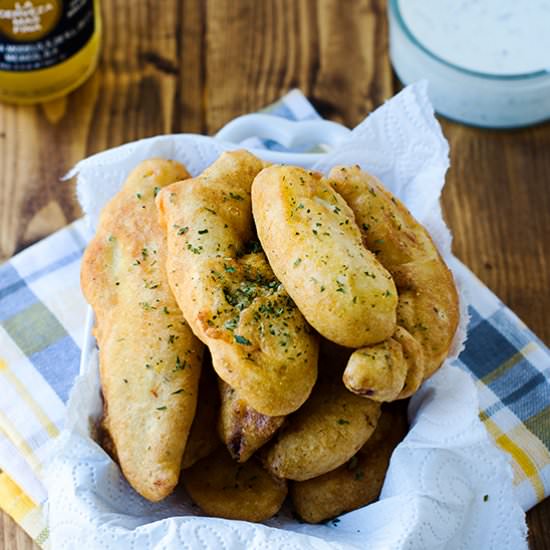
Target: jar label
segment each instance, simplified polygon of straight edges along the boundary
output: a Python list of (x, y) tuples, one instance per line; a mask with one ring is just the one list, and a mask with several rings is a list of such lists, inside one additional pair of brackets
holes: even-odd
[(87, 43), (94, 33), (94, 21), (93, 0), (0, 0), (0, 70), (9, 71), (28, 71), (47, 68), (62, 62), (76, 53)]

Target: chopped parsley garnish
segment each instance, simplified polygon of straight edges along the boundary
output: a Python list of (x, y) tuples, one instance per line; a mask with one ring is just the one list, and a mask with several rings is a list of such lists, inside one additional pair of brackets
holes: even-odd
[(201, 254), (203, 248), (200, 244), (197, 248), (190, 243), (187, 244), (187, 249), (191, 251), (194, 254)]
[(339, 425), (343, 425), (350, 424), (350, 422), (348, 420), (340, 418), (340, 419), (337, 420), (337, 422)]
[(166, 314), (169, 314), (169, 311), (165, 305), (163, 308), (163, 312)]
[(202, 234), (200, 235), (208, 233), (208, 229), (201, 229), (203, 230), (199, 230), (198, 233), (198, 234)]
[(295, 268), (296, 267), (302, 262), (301, 258), (297, 258), (294, 262), (293, 264)]
[(144, 280), (144, 285), (146, 289), (155, 289), (159, 287), (160, 285), (160, 283), (156, 283), (158, 282)]
[(165, 406), (160, 406), (162, 407), (157, 407), (156, 410), (161, 411), (163, 411), (167, 409), (167, 407)]
[(241, 195), (231, 192), (229, 192), (229, 195), (232, 199), (240, 201), (244, 200), (244, 199)]
[(224, 264), (224, 268), (226, 272), (231, 273), (235, 272), (236, 271), (235, 267), (228, 265)]
[(182, 387), (181, 389), (179, 389), (171, 393), (172, 395), (176, 395), (181, 393), (185, 391)]
[(186, 362), (185, 361), (182, 363), (178, 355), (176, 358), (176, 365), (174, 371), (177, 371), (184, 370), (186, 366), (188, 366)]
[(155, 186), (154, 189), (154, 196), (155, 198), (158, 194), (161, 188), (157, 186)]
[(337, 280), (336, 281), (337, 288), (336, 291), (339, 292), (345, 293), (346, 291), (345, 286), (344, 284)]
[(142, 197), (141, 193), (137, 192), (139, 193), (136, 193), (137, 200), (138, 199), (140, 200)]
[(364, 231), (368, 231), (369, 229), (369, 225), (365, 223), (362, 224), (362, 228)]
[(180, 227), (177, 232), (178, 235), (182, 235), (188, 232), (189, 228), (190, 227), (186, 226), (184, 227)]
[(236, 318), (234, 318), (229, 320), (224, 323), (224, 327), (228, 330), (232, 331), (233, 330), (237, 327), (238, 323), (238, 319)]
[(251, 343), (246, 337), (239, 335), (234, 335), (235, 341), (240, 344), (245, 345), (251, 345)]

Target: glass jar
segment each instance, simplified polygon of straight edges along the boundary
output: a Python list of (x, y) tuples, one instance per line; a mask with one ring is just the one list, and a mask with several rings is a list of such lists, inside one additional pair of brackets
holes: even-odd
[(0, 0), (0, 101), (22, 104), (28, 104), (47, 101), (67, 94), (82, 84), (93, 72), (97, 65), (100, 47), (101, 23), (100, 4), (98, 0)]

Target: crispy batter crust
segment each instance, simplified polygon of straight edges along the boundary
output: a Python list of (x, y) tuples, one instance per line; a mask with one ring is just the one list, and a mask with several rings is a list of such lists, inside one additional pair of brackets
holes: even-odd
[(95, 334), (99, 346), (100, 374), (106, 412), (104, 423), (125, 476), (133, 487), (148, 500), (157, 501), (171, 493), (178, 480), (183, 452), (195, 410), (203, 346), (192, 334), (177, 305), (166, 279), (164, 237), (158, 224), (154, 198), (160, 188), (189, 176), (183, 166), (175, 162), (157, 159), (143, 162), (131, 173), (122, 189), (104, 208), (96, 235), (87, 248), (82, 262), (81, 283), (85, 297), (92, 306), (96, 316)]
[(378, 344), (359, 349), (352, 353), (343, 375), (344, 384), (350, 391), (377, 401), (392, 401), (396, 399), (408, 397), (417, 391), (423, 379), (424, 369), (424, 357), (423, 350), (419, 342), (404, 329), (398, 326), (393, 336), (387, 340)]
[(160, 192), (157, 199), (161, 221), (167, 235), (169, 253), (167, 267), (171, 287), (186, 318), (194, 332), (210, 349), (215, 370), (226, 383), (237, 390), (250, 407), (266, 416), (281, 416), (296, 410), (307, 398), (316, 380), (318, 340), (298, 309), (274, 275), (255, 238), (250, 199), (251, 182), (265, 164), (245, 150), (224, 154), (197, 178), (180, 182)]
[[(398, 290), (397, 323), (421, 345), (423, 357), (423, 366), (421, 370), (419, 360), (415, 362), (415, 372), (411, 373), (401, 391), (394, 392), (393, 399), (410, 396), (417, 389), (419, 380), (431, 376), (440, 366), (448, 354), (459, 320), (458, 296), (452, 275), (424, 227), (416, 221), (403, 204), (383, 187), (379, 180), (355, 167), (334, 167), (329, 174), (329, 180), (350, 206), (360, 227), (365, 246), (377, 254), (377, 258), (391, 274)], [(352, 366), (354, 373), (347, 372), (348, 382), (358, 374), (360, 358), (356, 357)], [(372, 389), (367, 386), (360, 388), (350, 383), (349, 388), (353, 391), (365, 392)], [(365, 360), (363, 367), (366, 372), (373, 367), (373, 363)], [(355, 353), (369, 353), (368, 347)]]
[(364, 446), (345, 464), (336, 469), (321, 476), (306, 481), (290, 483), (290, 495), (297, 513), (305, 522), (318, 523), (343, 513), (351, 511), (366, 505), (373, 501), (379, 496), (393, 450), (406, 434), (407, 427), (405, 414), (385, 411), (381, 416), (376, 430)]
[(220, 379), (221, 410), (218, 427), (221, 438), (225, 443), (233, 459), (239, 462), (246, 462), (252, 454), (267, 442), (271, 438), (284, 422), (284, 416), (266, 416), (252, 409), (244, 400), (239, 397), (238, 392)]
[(375, 429), (380, 413), (380, 404), (355, 395), (346, 389), (340, 380), (320, 380), (316, 386), (310, 398), (295, 414), (287, 418), (285, 425), (278, 434), (273, 445), (268, 448), (264, 456), (264, 463), (269, 471), (278, 477), (301, 481), (321, 475), (336, 468), (351, 458), (368, 439)]
[(200, 379), (196, 412), (190, 431), (182, 461), (182, 469), (189, 468), (199, 460), (207, 456), (222, 444), (217, 433), (217, 424), (220, 407), (220, 400), (218, 390), (218, 379), (212, 367), (210, 354), (205, 350)]
[(275, 274), (281, 281), (310, 324), (324, 337), (340, 345), (355, 348), (382, 341), (391, 336), (395, 329), (397, 293), (391, 276), (371, 252), (364, 247), (353, 213), (343, 199), (320, 175), (297, 167), (285, 166), (272, 166), (262, 171), (255, 179), (252, 189), (252, 206), (259, 238)]
[(192, 468), (183, 471), (182, 476), (185, 487), (193, 500), (206, 514), (217, 517), (258, 522), (263, 521), (273, 516), (280, 508), (287, 494), (286, 481), (274, 478), (265, 471), (257, 460), (252, 459), (244, 464), (239, 464), (232, 460), (228, 452), (223, 446), (219, 450), (195, 464)]

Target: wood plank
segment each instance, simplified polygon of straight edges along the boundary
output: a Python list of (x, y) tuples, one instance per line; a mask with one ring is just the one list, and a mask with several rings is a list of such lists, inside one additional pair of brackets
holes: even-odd
[(312, 97), (323, 116), (339, 121), (350, 127), (357, 125), (366, 115), (394, 93), (392, 72), (389, 60), (385, 1), (346, 2), (345, 8), (339, 0), (323, 0), (320, 4), (318, 22), (320, 51), (318, 75), (314, 82)]
[(0, 510), (0, 549), (5, 550), (39, 550), (39, 548), (25, 532), (6, 513)]
[(221, 0), (209, 0), (206, 6), (206, 45), (207, 56), (206, 79), (207, 131), (212, 134), (231, 119), (241, 114), (254, 111), (277, 99), (293, 87), (298, 87), (313, 100), (324, 116), (352, 125), (360, 121), (370, 110), (392, 94), (392, 79), (387, 50), (385, 2), (381, 0), (346, 3), (346, 8), (337, 0), (326, 0), (317, 3), (312, 0), (265, 2)]
[(527, 521), (529, 529), (529, 535), (528, 540), (530, 550), (550, 550), (550, 499), (547, 498), (546, 500), (540, 503), (527, 513)]
[(454, 251), (478, 276), (491, 289), (548, 344), (550, 340), (550, 324), (547, 319), (550, 305), (550, 198), (547, 188), (550, 177), (550, 125), (546, 124), (535, 128), (506, 132), (474, 129), (443, 120), (443, 130), (451, 145), (451, 165), (443, 198), (446, 216), (454, 236)]

